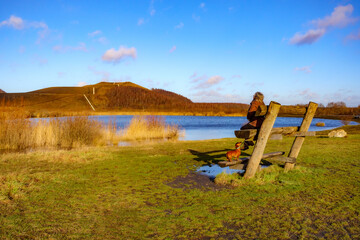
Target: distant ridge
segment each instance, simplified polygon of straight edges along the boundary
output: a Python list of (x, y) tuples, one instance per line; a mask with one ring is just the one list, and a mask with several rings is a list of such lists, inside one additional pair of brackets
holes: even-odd
[(0, 93), (7, 93), (1, 89), (0, 88)]
[(248, 109), (248, 104), (230, 103), (194, 103), (189, 99), (179, 94), (169, 91), (161, 89), (148, 89), (139, 85), (129, 82), (100, 82), (100, 83), (78, 87), (51, 87), (32, 91), (25, 93), (0, 93), (1, 106), (17, 107), (21, 106), (33, 115), (37, 116), (39, 112), (44, 113), (48, 113), (51, 115), (65, 115), (69, 112), (89, 112), (94, 113), (87, 99), (91, 102), (97, 112), (111, 112), (122, 113), (141, 112), (154, 114), (159, 113), (201, 115), (218, 115), (222, 116), (227, 115), (244, 115)]

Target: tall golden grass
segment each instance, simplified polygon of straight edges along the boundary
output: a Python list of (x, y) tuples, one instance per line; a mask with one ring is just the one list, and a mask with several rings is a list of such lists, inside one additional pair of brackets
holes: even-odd
[(144, 140), (158, 139), (177, 140), (184, 135), (184, 131), (181, 131), (177, 125), (169, 125), (165, 123), (164, 117), (158, 116), (134, 116), (127, 127), (121, 130), (120, 134), (121, 136), (121, 140), (125, 141)]
[(99, 121), (90, 118), (86, 116), (79, 116), (71, 117), (30, 120), (24, 112), (20, 111), (15, 111), (0, 115), (0, 149), (15, 150), (19, 150), (42, 147), (47, 148), (70, 148), (84, 146), (99, 145), (103, 145), (113, 140), (116, 135), (116, 129), (111, 122), (108, 124), (104, 124)]
[(181, 134), (177, 126), (172, 126), (165, 124), (165, 120), (161, 117), (153, 117), (135, 116), (131, 121), (128, 127), (118, 131), (114, 121), (110, 121), (106, 124), (94, 119), (92, 119), (87, 116), (80, 116), (32, 120), (28, 118), (27, 114), (21, 111), (15, 111), (4, 114), (0, 114), (0, 149), (11, 150), (21, 150), (35, 148), (71, 148), (85, 146), (96, 146), (117, 144), (120, 140), (125, 141), (140, 140), (163, 139), (178, 139)]

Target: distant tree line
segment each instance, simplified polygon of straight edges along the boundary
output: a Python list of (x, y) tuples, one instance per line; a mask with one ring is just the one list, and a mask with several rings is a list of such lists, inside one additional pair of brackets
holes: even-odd
[[(322, 104), (319, 104), (315, 116), (332, 116), (345, 115), (349, 116), (358, 115), (360, 114), (360, 105), (356, 108), (357, 107), (349, 108), (351, 107), (346, 107), (345, 103), (341, 101), (337, 102), (329, 102), (326, 107)], [(290, 106), (286, 106), (286, 105), (281, 107), (279, 114), (284, 116), (299, 115), (304, 114), (306, 110), (307, 104), (296, 104), (298, 105)]]

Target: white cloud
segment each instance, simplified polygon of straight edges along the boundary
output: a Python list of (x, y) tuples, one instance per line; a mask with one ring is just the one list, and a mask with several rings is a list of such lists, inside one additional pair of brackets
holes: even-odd
[(78, 46), (69, 46), (57, 45), (53, 47), (53, 50), (56, 52), (63, 53), (71, 51), (77, 51), (88, 52), (88, 48), (87, 50), (86, 45), (85, 43), (79, 43)]
[(195, 78), (197, 76), (197, 72), (195, 72), (188, 78), (192, 79), (190, 78)]
[(346, 40), (360, 40), (360, 28), (357, 33), (353, 34), (355, 33), (349, 34), (346, 38)]
[(150, 15), (153, 16), (155, 15), (156, 11), (154, 7), (154, 0), (151, 0), (149, 10)]
[(301, 71), (307, 73), (311, 73), (312, 71), (310, 66), (305, 66), (303, 67), (297, 67), (293, 70), (297, 71)]
[(34, 62), (36, 62), (41, 66), (42, 66), (48, 63), (48, 60), (45, 58), (38, 56), (40, 55), (35, 54), (33, 57)]
[(175, 51), (177, 47), (175, 45), (168, 51), (171, 53)]
[(94, 37), (98, 35), (102, 34), (102, 31), (98, 30), (95, 31), (87, 34), (91, 37)]
[(143, 18), (139, 18), (141, 19), (138, 19), (138, 21), (137, 25), (141, 26), (141, 24), (142, 26), (145, 22)]
[(218, 102), (222, 103), (226, 102), (235, 103), (239, 103), (248, 102), (248, 100), (247, 100), (240, 95), (238, 94), (234, 94), (222, 93), (219, 88), (216, 92), (216, 90), (205, 90), (199, 91), (193, 94), (192, 95), (192, 100), (195, 102)]
[(317, 28), (308, 30), (306, 33), (302, 34), (298, 32), (289, 40), (290, 44), (298, 45), (311, 44), (315, 42), (321, 38), (325, 33), (329, 31), (330, 28), (336, 28), (334, 27), (340, 28), (345, 27), (350, 24), (356, 22), (359, 18), (350, 17), (354, 9), (352, 5), (350, 4), (344, 6), (336, 6), (330, 16), (327, 16), (321, 19), (313, 20), (310, 22)]
[(348, 107), (355, 107), (359, 106), (360, 98), (360, 97), (356, 90), (355, 91), (350, 89), (338, 89), (336, 92), (328, 93), (323, 96), (321, 102), (327, 103), (332, 102), (337, 102), (341, 101), (345, 102)]
[(217, 75), (217, 76), (210, 77), (207, 82), (208, 84), (213, 85), (218, 83), (222, 81), (223, 79), (224, 81), (224, 78), (220, 76)]
[(98, 42), (104, 44), (108, 43), (108, 41), (106, 37), (101, 37), (97, 39)]
[(175, 29), (181, 29), (185, 26), (184, 25), (181, 21), (179, 24), (175, 26)]
[(35, 28), (48, 29), (48, 27), (46, 23), (42, 22), (32, 21), (34, 22), (29, 22), (26, 24), (30, 27)]
[(306, 99), (312, 100), (310, 99), (318, 98), (318, 94), (310, 91), (310, 89), (307, 89), (300, 91), (298, 94)]
[(96, 67), (90, 66), (88, 68), (94, 75), (102, 77), (101, 78), (101, 80), (99, 81), (106, 82), (110, 81), (110, 73), (105, 71), (99, 71), (94, 68)]
[(32, 21), (25, 21), (20, 17), (14, 16), (16, 15), (11, 15), (10, 18), (1, 22), (0, 23), (0, 27), (5, 26), (7, 26), (13, 28), (17, 30), (21, 30), (25, 28), (29, 28), (40, 29), (40, 31), (38, 33), (38, 38), (36, 42), (37, 43), (39, 44), (43, 38), (44, 39), (49, 33), (49, 29), (46, 23), (42, 22)]
[(193, 83), (202, 82), (200, 81), (205, 81), (208, 77), (206, 75), (198, 76), (196, 76), (198, 75), (194, 73), (193, 76), (190, 77), (193, 78), (191, 82)]
[(104, 44), (108, 43), (108, 42), (107, 38), (103, 36), (101, 37), (98, 36), (101, 35), (102, 35), (102, 31), (101, 30), (97, 30), (95, 31), (87, 34), (92, 38), (99, 37), (99, 38), (93, 40), (98, 42)]
[(205, 3), (203, 2), (198, 6), (202, 9), (206, 8), (205, 7)]
[(83, 87), (83, 86), (87, 85), (87, 83), (83, 81), (79, 82), (78, 82), (77, 86), (79, 87)]
[(113, 48), (106, 51), (102, 57), (102, 60), (106, 62), (111, 62), (116, 63), (120, 61), (125, 58), (130, 57), (134, 59), (136, 58), (137, 54), (137, 52), (135, 48), (134, 47), (128, 48), (121, 46), (120, 46), (118, 50), (116, 50)]
[(349, 5), (335, 7), (333, 12), (332, 12), (330, 16), (326, 16), (325, 18), (316, 20), (314, 20), (311, 22), (319, 28), (338, 27), (344, 27), (358, 20), (357, 19), (350, 16), (352, 13), (354, 9), (352, 5), (348, 4)]
[(243, 77), (240, 75), (234, 75), (230, 78), (235, 79), (241, 79)]
[(290, 43), (292, 44), (299, 45), (307, 44), (311, 44), (315, 42), (319, 39), (325, 34), (326, 30), (324, 29), (312, 29), (305, 33), (306, 34), (297, 33), (290, 39)]
[[(209, 88), (213, 86), (218, 84), (219, 83), (224, 80), (224, 78), (218, 75), (217, 75), (209, 78), (205, 81), (200, 82), (196, 87), (197, 88)], [(195, 79), (194, 78), (192, 82), (197, 82), (202, 80), (207, 76), (203, 76)]]
[(200, 20), (200, 16), (198, 16), (194, 14), (193, 13), (192, 17), (194, 21), (199, 22)]
[(23, 29), (25, 27), (25, 23), (22, 18), (13, 15), (12, 14), (8, 20), (5, 20), (0, 23), (0, 27), (3, 26), (8, 26), (16, 29), (19, 30)]

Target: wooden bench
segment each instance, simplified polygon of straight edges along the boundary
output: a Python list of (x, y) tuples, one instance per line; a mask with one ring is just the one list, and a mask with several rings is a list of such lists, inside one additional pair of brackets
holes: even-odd
[[(301, 126), (273, 128), (274, 123), (278, 114), (281, 105), (275, 102), (271, 102), (268, 109), (265, 119), (260, 129), (240, 130), (235, 130), (235, 136), (246, 140), (251, 138), (258, 134), (258, 137), (251, 156), (239, 159), (240, 160), (231, 162), (223, 161), (217, 164), (222, 167), (233, 166), (239, 164), (243, 165), (242, 169), (246, 169), (244, 177), (249, 178), (253, 177), (259, 168), (260, 161), (263, 159), (268, 159), (266, 160), (285, 163), (285, 170), (291, 170), (294, 166), (296, 162), (296, 159), (301, 149), (303, 143), (306, 136), (315, 136), (315, 132), (308, 132), (312, 120), (315, 114), (318, 105), (316, 103), (310, 102), (305, 113)], [(264, 150), (266, 146), (268, 139), (271, 134), (280, 134), (292, 136), (295, 136), (293, 144), (287, 157), (283, 156), (285, 152), (282, 151), (264, 154)]]

